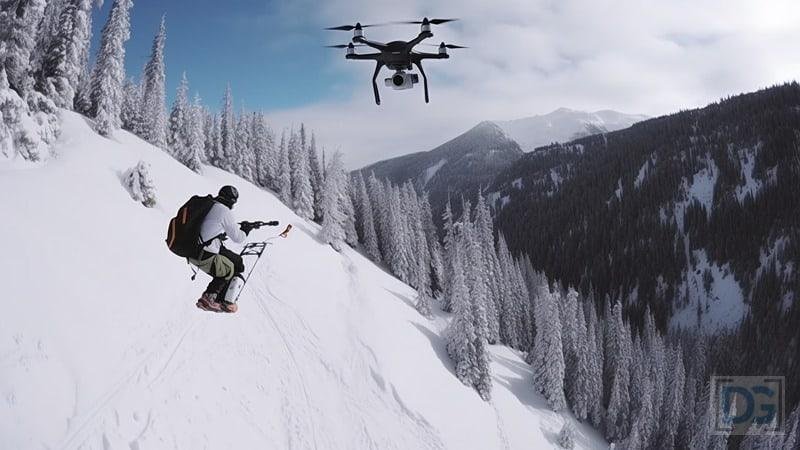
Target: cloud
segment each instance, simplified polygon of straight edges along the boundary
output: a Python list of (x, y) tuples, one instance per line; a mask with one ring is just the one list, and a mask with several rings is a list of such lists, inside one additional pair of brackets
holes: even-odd
[[(485, 119), (510, 119), (545, 113), (562, 106), (586, 110), (613, 109), (625, 112), (658, 115), (703, 105), (731, 94), (748, 91), (796, 78), (800, 70), (800, 25), (800, 2), (785, 0), (754, 2), (750, 0), (614, 0), (435, 1), (378, 2), (373, 0), (334, 0), (318, 3), (305, 0), (282, 3), (279, 13), (296, 15), (300, 11), (311, 11), (312, 26), (337, 25), (359, 20), (365, 23), (428, 17), (459, 17), (462, 21), (434, 28), (433, 43), (444, 41), (470, 46), (469, 50), (451, 51), (449, 61), (431, 61), (426, 67), (431, 89), (431, 104), (424, 104), (421, 85), (410, 91), (393, 91), (381, 87), (382, 106), (374, 105), (370, 83), (373, 66), (369, 62), (347, 61), (334, 51), (328, 64), (357, 80), (346, 99), (270, 113), (276, 126), (304, 122), (318, 133), (318, 140), (330, 149), (341, 148), (351, 168), (409, 152), (429, 150)], [(411, 37), (419, 31), (413, 26), (366, 29), (368, 36), (379, 41)], [(330, 33), (330, 41), (350, 39), (349, 33)]]

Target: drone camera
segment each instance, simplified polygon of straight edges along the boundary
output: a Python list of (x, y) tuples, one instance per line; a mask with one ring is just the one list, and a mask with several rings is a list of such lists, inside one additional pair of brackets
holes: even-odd
[(411, 89), (413, 85), (419, 82), (419, 78), (418, 74), (406, 73), (401, 71), (396, 73), (391, 77), (385, 79), (385, 84), (387, 87), (391, 87), (396, 90), (400, 90)]

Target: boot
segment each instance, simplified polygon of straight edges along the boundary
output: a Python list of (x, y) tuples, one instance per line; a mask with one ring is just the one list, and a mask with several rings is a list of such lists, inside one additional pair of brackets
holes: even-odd
[(221, 306), (216, 300), (217, 294), (211, 293), (204, 293), (198, 301), (197, 300), (196, 306), (201, 309), (208, 311), (217, 312), (222, 312)]
[(219, 303), (221, 310), (221, 312), (231, 313), (235, 313), (238, 309), (238, 305), (235, 303), (231, 303), (223, 300)]

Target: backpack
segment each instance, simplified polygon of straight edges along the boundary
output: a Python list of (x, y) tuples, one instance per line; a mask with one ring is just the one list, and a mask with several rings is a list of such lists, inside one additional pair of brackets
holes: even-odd
[(200, 229), (203, 221), (215, 202), (214, 198), (210, 195), (202, 197), (200, 196), (192, 196), (178, 211), (175, 217), (171, 219), (168, 228), (166, 243), (169, 249), (177, 255), (186, 258), (198, 258), (201, 253), (203, 245), (200, 239)]

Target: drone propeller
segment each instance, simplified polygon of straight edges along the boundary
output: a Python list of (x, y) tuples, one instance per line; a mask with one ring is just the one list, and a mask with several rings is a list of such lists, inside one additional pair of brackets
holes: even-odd
[(326, 30), (347, 31), (351, 31), (358, 28), (364, 28), (387, 25), (385, 24), (367, 24), (363, 25), (359, 23), (354, 24), (356, 25), (346, 25), (331, 27), (323, 28)]
[(455, 18), (447, 19), (428, 19), (426, 18), (421, 21), (408, 21), (392, 22), (398, 24), (420, 24), (420, 25), (428, 23), (433, 25), (437, 25), (446, 23), (459, 20), (459, 19)]
[(444, 47), (450, 49), (465, 49), (469, 48), (469, 47), (452, 44), (446, 44), (443, 42), (440, 44), (428, 44), (426, 43), (421, 45), (423, 45), (433, 47), (440, 47), (438, 48)]
[(351, 47), (364, 47), (367, 45), (359, 44), (354, 44), (349, 44), (329, 45), (324, 46), (324, 47), (329, 48), (334, 48), (341, 49)]

